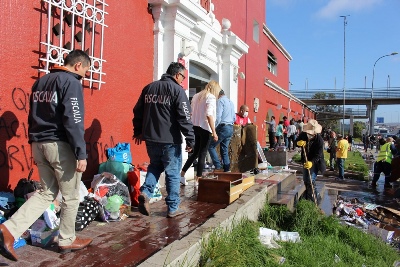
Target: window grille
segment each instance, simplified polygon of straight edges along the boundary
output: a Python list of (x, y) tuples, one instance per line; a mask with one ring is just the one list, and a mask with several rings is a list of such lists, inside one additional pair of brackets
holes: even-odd
[(100, 89), (104, 79), (103, 65), (105, 61), (103, 57), (104, 30), (107, 26), (105, 23), (105, 15), (108, 14), (105, 10), (107, 5), (105, 0), (42, 0), (43, 3), (48, 3), (42, 7), (47, 9), (47, 15), (48, 19), (47, 26), (47, 37), (45, 42), (40, 43), (45, 47), (44, 51), (47, 53), (39, 59), (44, 62), (40, 71), (47, 73), (53, 65), (63, 65), (65, 56), (72, 50), (77, 49), (85, 51), (91, 59), (91, 66), (89, 70), (89, 77), (85, 77), (85, 81), (89, 81), (89, 88), (94, 89)]

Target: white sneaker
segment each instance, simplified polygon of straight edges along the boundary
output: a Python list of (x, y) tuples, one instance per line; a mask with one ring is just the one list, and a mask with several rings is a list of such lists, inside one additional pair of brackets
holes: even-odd
[(188, 182), (187, 182), (185, 177), (181, 177), (180, 180), (181, 185), (185, 186), (188, 185)]

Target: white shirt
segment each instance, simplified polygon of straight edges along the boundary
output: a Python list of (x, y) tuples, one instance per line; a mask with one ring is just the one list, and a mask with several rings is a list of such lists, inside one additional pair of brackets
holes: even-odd
[(287, 131), (287, 136), (289, 137), (295, 134), (296, 134), (297, 129), (295, 125), (289, 125)]
[(200, 100), (199, 97), (199, 93), (198, 93), (193, 96), (192, 103), (192, 121), (194, 126), (198, 126), (212, 133), (212, 131), (207, 119), (208, 118), (206, 117), (211, 115), (214, 119), (214, 123), (215, 123), (216, 117), (216, 97), (210, 93), (207, 94), (206, 98)]

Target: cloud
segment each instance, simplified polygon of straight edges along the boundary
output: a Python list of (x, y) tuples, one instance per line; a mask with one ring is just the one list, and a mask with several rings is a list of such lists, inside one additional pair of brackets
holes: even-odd
[(348, 14), (352, 12), (357, 12), (370, 9), (379, 4), (383, 2), (383, 0), (329, 0), (328, 4), (320, 9), (317, 13), (317, 17), (322, 18), (331, 19), (344, 14)]

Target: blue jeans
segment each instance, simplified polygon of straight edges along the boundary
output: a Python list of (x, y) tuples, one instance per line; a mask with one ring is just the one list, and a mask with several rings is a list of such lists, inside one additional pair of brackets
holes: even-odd
[(215, 169), (221, 169), (222, 167), (221, 163), (217, 154), (215, 147), (219, 144), (220, 146), (220, 152), (223, 164), (223, 168), (225, 172), (230, 170), (230, 161), (228, 153), (229, 146), (233, 133), (233, 125), (223, 125), (225, 126), (218, 125), (216, 129), (216, 130), (218, 137), (218, 141), (211, 141), (208, 151), (215, 167)]
[[(312, 182), (315, 182), (317, 177), (318, 171), (317, 165), (315, 164), (313, 164), (310, 170), (311, 178)], [(309, 173), (307, 169), (303, 168), (303, 181), (305, 185), (309, 185), (310, 184)]]
[(344, 179), (344, 168), (345, 158), (337, 158), (337, 166), (339, 170), (339, 177), (340, 179)]
[(165, 199), (169, 212), (174, 212), (179, 208), (180, 200), (180, 171), (182, 163), (182, 153), (181, 144), (167, 144), (151, 142), (146, 142), (147, 153), (150, 159), (150, 163), (148, 167), (146, 178), (144, 183), (139, 190), (150, 198), (153, 194), (156, 185), (159, 180), (161, 173), (165, 171), (165, 180), (166, 190), (168, 195)]

